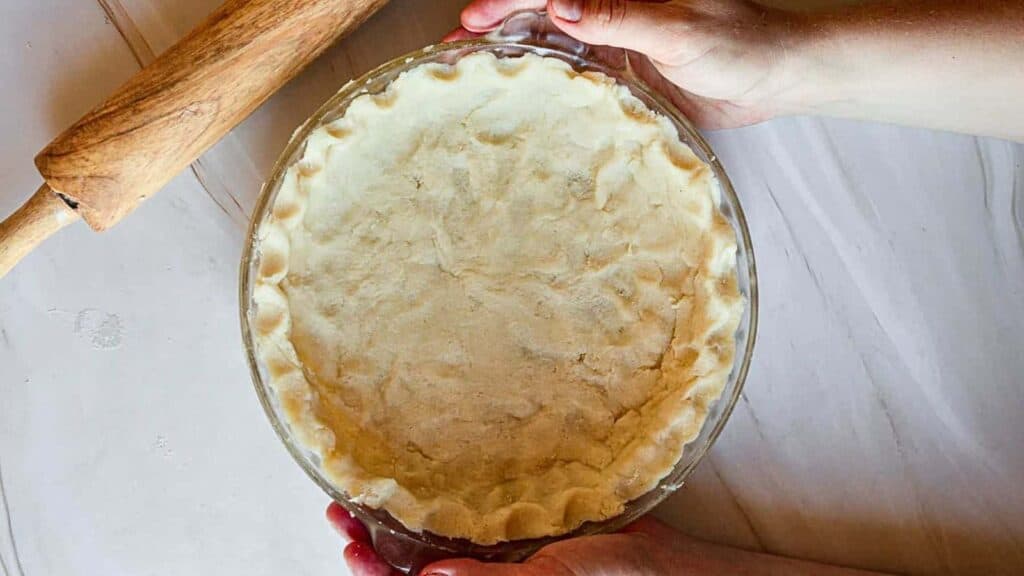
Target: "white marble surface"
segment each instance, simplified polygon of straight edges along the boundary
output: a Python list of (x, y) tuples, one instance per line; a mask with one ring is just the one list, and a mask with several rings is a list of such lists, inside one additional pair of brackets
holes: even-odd
[[(919, 574), (1020, 574), (1024, 567), (1024, 145), (861, 123), (800, 118), (715, 134), (710, 139), (734, 179), (751, 224), (761, 281), (761, 332), (746, 394), (711, 456), (659, 513), (695, 535), (746, 547), (871, 568)], [(64, 574), (343, 574), (339, 543), (320, 519), (326, 499), (292, 462), (266, 422), (252, 391), (237, 328), (236, 273), (245, 220), (270, 165), (293, 128), (346, 79), (400, 53), (431, 42), (455, 23), (461, 0), (395, 2), (317, 63), (122, 225), (100, 236), (77, 224), (43, 246), (0, 284), (0, 554), (5, 576)], [(0, 8), (0, 213), (9, 213), (40, 183), (30, 159), (49, 139), (211, 11), (217, 0), (5, 0)]]

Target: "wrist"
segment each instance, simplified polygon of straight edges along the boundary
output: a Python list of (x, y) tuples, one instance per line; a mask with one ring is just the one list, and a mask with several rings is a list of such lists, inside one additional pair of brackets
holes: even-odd
[(828, 27), (824, 25), (825, 16), (821, 13), (801, 13), (788, 11), (775, 14), (774, 38), (779, 56), (775, 72), (778, 78), (775, 84), (776, 90), (767, 105), (774, 116), (800, 115), (820, 113), (827, 103), (835, 99), (835, 86), (839, 84), (842, 70), (823, 48), (827, 43)]

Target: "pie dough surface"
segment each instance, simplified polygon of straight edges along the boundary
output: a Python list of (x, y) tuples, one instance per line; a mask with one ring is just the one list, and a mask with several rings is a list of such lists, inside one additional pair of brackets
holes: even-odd
[(341, 119), (319, 128), (309, 137), (303, 159), (291, 169), (259, 234), (260, 267), (255, 288), (255, 334), (259, 352), (293, 433), (302, 445), (320, 455), (326, 476), (355, 501), (386, 510), (409, 528), (486, 544), (566, 533), (585, 522), (611, 518), (668, 474), (703, 424), (709, 405), (718, 398), (733, 364), (735, 332), (744, 304), (736, 285), (735, 233), (718, 211), (719, 190), (712, 173), (679, 139), (672, 125), (602, 74), (579, 74), (557, 59), (532, 56), (504, 59), (481, 53), (462, 58), (454, 67), (427, 63), (400, 76), (384, 93), (356, 98)]

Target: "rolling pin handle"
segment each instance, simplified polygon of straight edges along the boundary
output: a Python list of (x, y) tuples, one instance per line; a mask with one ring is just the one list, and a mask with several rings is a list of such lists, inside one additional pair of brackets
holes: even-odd
[(65, 199), (51, 189), (49, 185), (43, 184), (41, 188), (23, 205), (9, 217), (0, 223), (0, 279), (16, 266), (19, 261), (46, 239), (69, 224), (79, 219), (79, 215)]

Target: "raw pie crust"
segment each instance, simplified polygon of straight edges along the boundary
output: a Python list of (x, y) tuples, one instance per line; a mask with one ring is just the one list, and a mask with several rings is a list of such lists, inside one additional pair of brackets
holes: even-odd
[(341, 119), (317, 129), (308, 139), (302, 161), (290, 169), (259, 237), (260, 266), (255, 288), (257, 348), (296, 440), (321, 457), (326, 476), (355, 501), (387, 511), (409, 528), (486, 544), (567, 533), (585, 522), (611, 518), (668, 474), (701, 427), (710, 404), (719, 397), (734, 360), (734, 336), (744, 304), (736, 286), (735, 233), (718, 211), (719, 189), (710, 169), (680, 142), (673, 126), (603, 74), (576, 72), (560, 60), (535, 56), (501, 59), (482, 53), (463, 58), (457, 65), (426, 64), (404, 73), (382, 94), (357, 97)]

